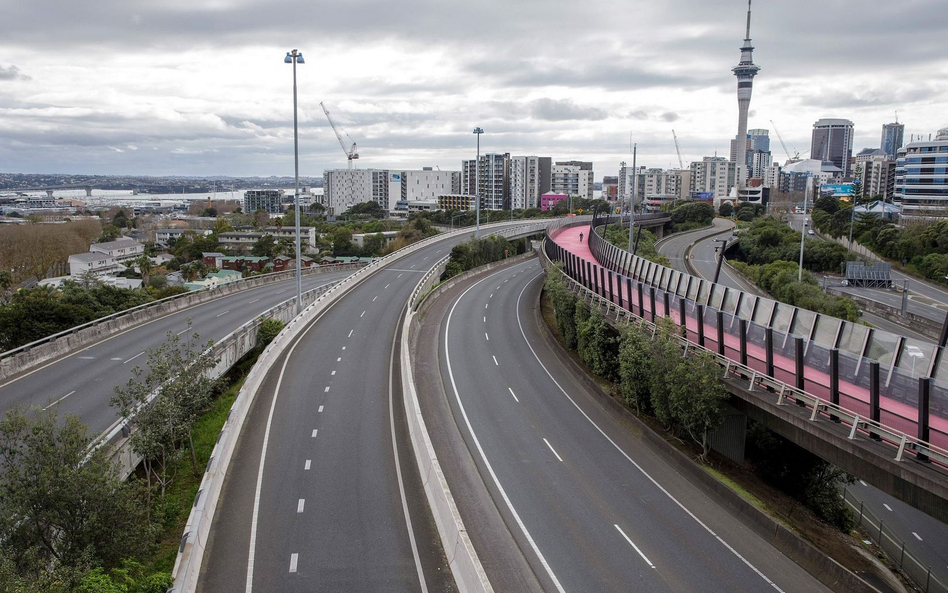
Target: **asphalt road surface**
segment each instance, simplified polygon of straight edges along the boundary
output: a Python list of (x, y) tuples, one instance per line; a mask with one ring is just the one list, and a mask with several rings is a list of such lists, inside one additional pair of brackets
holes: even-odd
[[(481, 474), (510, 530), (527, 542), (523, 552), (549, 591), (826, 591), (819, 582), (754, 534), (663, 461), (635, 435), (606, 412), (572, 372), (565, 369), (540, 336), (534, 312), (543, 277), (536, 260), (498, 271), (456, 291), (442, 328), (440, 365), (444, 391)], [(479, 529), (479, 524), (468, 524), (469, 531)], [(431, 348), (420, 344), (419, 351)]]
[[(90, 429), (90, 434), (101, 434), (118, 419), (117, 410), (108, 406), (115, 387), (126, 383), (136, 366), (146, 367), (147, 358), (146, 351), (163, 343), (169, 332), (180, 334), (188, 331), (188, 319), (192, 320), (191, 333), (198, 333), (201, 341), (219, 340), (243, 324), (279, 303), (295, 297), (295, 278), (235, 293), (171, 314), (124, 331), (74, 353), (43, 364), (35, 369), (8, 380), (0, 386), (0, 412), (16, 407), (56, 407), (60, 415), (77, 414)], [(303, 276), (303, 291), (340, 280), (353, 271)]]
[(465, 237), (436, 242), (368, 277), (314, 320), (272, 368), (251, 409), (226, 478), (205, 556), (199, 590), (204, 592), (263, 591), (453, 591), (455, 587), (424, 494), (405, 426), (397, 368), (394, 340), (407, 300), (423, 274)]

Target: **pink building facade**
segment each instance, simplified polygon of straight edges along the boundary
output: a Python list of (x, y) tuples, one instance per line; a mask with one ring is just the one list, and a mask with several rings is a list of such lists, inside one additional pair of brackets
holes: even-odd
[(552, 192), (548, 192), (540, 195), (540, 207), (541, 211), (548, 211), (554, 208), (559, 202), (568, 198), (567, 194), (560, 194)]

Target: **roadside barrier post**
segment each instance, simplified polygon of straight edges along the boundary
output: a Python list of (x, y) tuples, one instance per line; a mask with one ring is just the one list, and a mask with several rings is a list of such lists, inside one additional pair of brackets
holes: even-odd
[[(832, 403), (838, 406), (840, 402), (839, 383), (839, 350), (835, 348), (830, 351), (830, 399)], [(830, 418), (833, 422), (840, 422), (839, 416), (831, 413)]]
[[(869, 365), (870, 419), (876, 422), (881, 422), (880, 395), (880, 366), (878, 361), (871, 361)], [(881, 440), (880, 435), (870, 431), (870, 437), (876, 440)]]
[[(930, 439), (930, 429), (929, 418), (930, 398), (931, 378), (925, 377), (920, 377), (918, 381), (918, 438), (922, 441), (927, 443)], [(928, 456), (919, 452), (916, 457), (920, 461), (929, 461)]]
[(717, 310), (716, 313), (717, 337), (717, 353), (723, 356), (725, 355), (724, 330), (724, 315), (723, 311)]

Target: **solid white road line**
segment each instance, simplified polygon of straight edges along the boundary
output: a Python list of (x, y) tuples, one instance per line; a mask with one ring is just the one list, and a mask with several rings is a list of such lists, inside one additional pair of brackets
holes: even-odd
[(291, 554), (289, 573), (297, 573), (298, 557), (298, 553)]
[(526, 336), (519, 313), (522, 297), (527, 287), (544, 273), (539, 272), (525, 284), (518, 297), (516, 306), (518, 323), (522, 335), (528, 347), (538, 363), (556, 386), (573, 405), (620, 454), (624, 457), (640, 472), (673, 502), (705, 530), (756, 574), (777, 591), (784, 593), (780, 587), (765, 575), (685, 506), (648, 473), (636, 462), (610, 437), (592, 419), (575, 401), (553, 376), (540, 359)]
[(646, 563), (652, 568), (656, 568), (654, 564), (650, 561), (638, 547), (626, 534), (619, 526), (618, 524), (614, 524), (615, 527), (619, 532), (625, 539), (635, 550)]
[[(419, 581), (422, 593), (428, 593), (427, 585), (422, 567), (408, 506), (400, 464), (396, 435), (394, 416), (394, 391), (393, 387), (394, 361), (398, 333), (397, 330), (393, 336), (391, 349), (389, 375), (389, 406), (390, 426), (397, 481), (407, 530)], [(407, 302), (402, 311), (402, 315), (407, 315)]]
[(558, 591), (564, 593), (565, 591), (517, 512), (492, 467), (485, 453), (475, 432), (461, 400), (454, 376), (450, 358), (449, 337), (453, 314), (458, 304), (469, 291), (479, 284), (483, 279), (470, 287), (456, 300), (449, 313), (445, 327), (445, 337), (444, 341), (446, 361), (451, 386), (466, 426), (481, 457), (496, 487), (515, 520), (518, 526)]
[(913, 530), (912, 535), (915, 536), (918, 540), (919, 541), (923, 541), (921, 537), (915, 532)]
[(321, 404), (318, 408), (318, 413), (322, 413), (324, 409), (324, 406), (322, 405)]
[(560, 462), (563, 462), (563, 460), (558, 454), (546, 438), (543, 438), (544, 441), (549, 448)]
[(310, 470), (311, 466), (311, 460), (307, 459), (305, 462), (304, 469), (305, 470), (307, 471)]
[[(96, 358), (93, 356), (79, 356), (78, 359), (88, 360), (92, 360)], [(112, 360), (121, 360), (121, 358), (115, 358)]]
[(297, 512), (298, 514), (303, 512), (305, 503), (305, 499), (302, 499), (302, 498), (298, 500)]
[(496, 358), (496, 356), (492, 355), (492, 357), (494, 361), (496, 366), (499, 366), (499, 364)]
[[(116, 361), (118, 361), (123, 360), (119, 357), (113, 357), (109, 360)], [(84, 359), (86, 358), (91, 359), (95, 357), (93, 357), (79, 357), (77, 358)]]
[(516, 395), (512, 389), (508, 387), (508, 389), (513, 397), (518, 404), (519, 402), (519, 400)]
[(143, 351), (124, 361), (123, 364), (126, 364), (131, 361), (146, 353)]
[(76, 392), (77, 391), (73, 390), (60, 398), (49, 404), (41, 410), (45, 411), (52, 407), (53, 406), (59, 403)]
[(229, 310), (228, 310), (216, 315), (216, 317), (220, 317), (230, 312)]
[(883, 506), (889, 511), (892, 512), (893, 510), (888, 504), (884, 503), (883, 502)]
[(318, 430), (319, 429), (313, 429), (312, 433), (311, 434), (311, 438), (315, 438), (317, 436)]

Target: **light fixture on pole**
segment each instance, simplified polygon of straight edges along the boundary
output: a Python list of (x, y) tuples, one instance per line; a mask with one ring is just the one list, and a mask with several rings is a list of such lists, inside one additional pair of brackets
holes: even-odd
[(633, 145), (633, 177), (632, 188), (630, 194), (629, 213), (630, 211), (628, 246), (628, 251), (634, 255), (633, 235), (634, 221), (635, 215), (634, 208), (637, 191), (637, 183), (638, 177), (636, 169), (637, 143)]
[(296, 65), (305, 63), (303, 56), (297, 49), (287, 52), (284, 62), (293, 65), (293, 102), (294, 124), (294, 154), (295, 176), (295, 192), (294, 196), (295, 212), (295, 239), (296, 259), (297, 309), (298, 313), (302, 311), (301, 250), (300, 225), (299, 184), (299, 153), (298, 130)]
[(814, 180), (811, 176), (807, 181), (804, 193), (803, 220), (801, 227), (801, 238), (799, 259), (798, 282), (802, 282), (804, 247), (805, 238), (808, 230), (807, 225), (808, 198), (810, 189)]
[(480, 127), (475, 127), (473, 132), (477, 137), (477, 149), (475, 183), (475, 194), (476, 216), (476, 224), (475, 237), (480, 237), (480, 218), (479, 213), (480, 209), (479, 182), (479, 170), (480, 160), (479, 143), (480, 135), (484, 133), (484, 130)]

